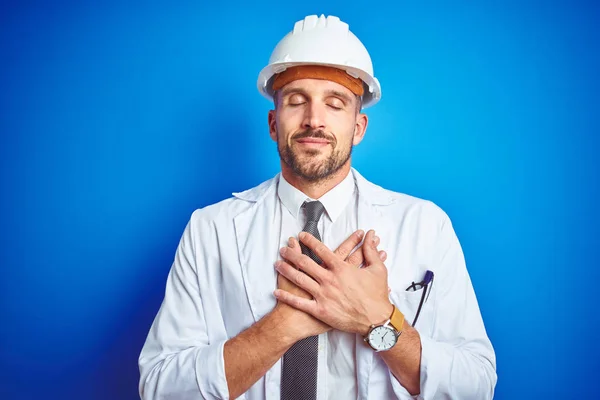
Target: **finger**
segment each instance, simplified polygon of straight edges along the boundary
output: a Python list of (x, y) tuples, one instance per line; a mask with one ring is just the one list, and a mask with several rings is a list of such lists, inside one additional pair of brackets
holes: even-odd
[(314, 254), (318, 256), (322, 260), (325, 265), (331, 269), (333, 269), (345, 264), (345, 260), (340, 260), (337, 255), (336, 255), (319, 240), (310, 234), (306, 232), (300, 232), (299, 237), (300, 241), (305, 244), (308, 248), (312, 250)]
[(287, 304), (292, 307), (305, 312), (314, 316), (314, 312), (316, 311), (316, 301), (311, 299), (306, 299), (288, 292), (280, 289), (276, 289), (273, 293), (276, 298), (280, 301)]
[(365, 233), (361, 230), (357, 230), (344, 241), (334, 252), (336, 254), (343, 260), (345, 260), (353, 249), (360, 244)]
[(365, 237), (362, 248), (365, 260), (365, 265), (366, 263), (367, 267), (382, 261), (380, 261), (380, 256), (375, 245), (374, 240), (375, 234), (373, 230), (370, 230)]
[[(364, 260), (363, 250), (362, 249), (362, 244), (361, 247), (355, 251), (348, 257), (347, 262), (353, 266), (359, 267), (363, 264)], [(375, 242), (376, 246), (378, 245), (380, 241), (379, 237), (375, 236)]]
[(351, 265), (356, 267), (360, 267), (363, 264), (364, 260), (362, 249), (359, 248), (348, 257), (347, 262)]
[(288, 240), (288, 246), (296, 252), (296, 253), (301, 254), (301, 248), (299, 243), (294, 237), (290, 237)]
[(324, 280), (329, 272), (327, 270), (316, 263), (310, 258), (302, 253), (286, 247), (285, 247), (280, 250), (281, 256), (291, 264), (303, 271), (315, 280), (320, 283)]
[(275, 264), (276, 270), (282, 275), (297, 286), (306, 291), (314, 296), (315, 293), (318, 292), (320, 286), (317, 282), (301, 270), (297, 270), (289, 264), (282, 260), (278, 260)]

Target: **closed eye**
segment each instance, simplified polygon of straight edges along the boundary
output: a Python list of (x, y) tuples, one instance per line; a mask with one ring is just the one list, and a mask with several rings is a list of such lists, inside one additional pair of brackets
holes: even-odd
[(293, 107), (302, 105), (306, 103), (306, 97), (299, 93), (292, 93), (288, 100), (288, 104)]
[(345, 105), (344, 101), (339, 98), (340, 97), (330, 96), (326, 101), (327, 106), (335, 110), (342, 110), (345, 106)]

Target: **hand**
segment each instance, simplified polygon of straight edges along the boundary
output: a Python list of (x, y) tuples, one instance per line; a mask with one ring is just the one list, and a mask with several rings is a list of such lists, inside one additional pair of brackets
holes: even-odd
[[(279, 301), (276, 307), (279, 312), (287, 313), (288, 317), (292, 318), (291, 323), (294, 327), (294, 337), (299, 339), (329, 331), (331, 327), (316, 319), (312, 316), (295, 309), (283, 302)], [(337, 256), (346, 261), (357, 268), (362, 266), (364, 260), (363, 247), (361, 243), (364, 233), (362, 230), (358, 230), (348, 237), (334, 252)], [(313, 299), (312, 295), (295, 285), (284, 276), (278, 273), (278, 288), (295, 295), (307, 299)], [(291, 236), (288, 241), (288, 247), (298, 254), (302, 254), (299, 242)], [(386, 261), (387, 255), (384, 251), (380, 251), (379, 255), (382, 262)], [(379, 237), (375, 236), (375, 245), (377, 246), (380, 241)], [(359, 244), (360, 247), (354, 250)], [(298, 315), (300, 313), (305, 315)]]
[(367, 233), (362, 249), (366, 263), (365, 268), (357, 268), (330, 250), (321, 242), (309, 234), (303, 232), (299, 236), (301, 241), (315, 253), (323, 262), (324, 268), (318, 265), (308, 257), (288, 247), (282, 248), (281, 253), (285, 261), (278, 261), (275, 266), (279, 273), (310, 294), (313, 298), (303, 297), (278, 288), (274, 293), (279, 301), (305, 312), (336, 329), (366, 335), (372, 324), (381, 323), (390, 317), (393, 307), (388, 298), (387, 269), (381, 260), (375, 244), (375, 234), (372, 230)]
[[(329, 331), (331, 327), (321, 321), (306, 313), (289, 306), (284, 302), (278, 301), (275, 310), (283, 315), (290, 324), (291, 332), (294, 342), (301, 339)], [(285, 276), (278, 274), (278, 288), (298, 297), (305, 299), (312, 299), (312, 295), (288, 280)], [(294, 238), (289, 238), (288, 245), (290, 250), (297, 254), (302, 255), (300, 245)]]

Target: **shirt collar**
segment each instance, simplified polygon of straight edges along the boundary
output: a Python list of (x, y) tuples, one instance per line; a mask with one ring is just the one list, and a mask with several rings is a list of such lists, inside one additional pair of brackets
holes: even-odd
[[(337, 185), (318, 199), (323, 205), (327, 214), (333, 223), (339, 217), (350, 200), (355, 190), (355, 182), (352, 172), (349, 172), (344, 180)], [(317, 199), (312, 199), (286, 181), (281, 173), (278, 185), (278, 196), (288, 211), (297, 219), (298, 219), (301, 208), (305, 201), (313, 201)]]

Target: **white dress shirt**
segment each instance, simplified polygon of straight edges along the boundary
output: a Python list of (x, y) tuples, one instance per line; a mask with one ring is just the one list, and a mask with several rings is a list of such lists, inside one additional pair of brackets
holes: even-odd
[[(319, 335), (319, 356), (317, 388), (317, 400), (357, 399), (355, 350), (356, 335), (335, 330)], [(318, 199), (323, 204), (325, 211), (319, 221), (318, 228), (323, 243), (334, 250), (357, 229), (357, 195), (356, 186), (351, 172), (342, 182)], [(289, 183), (281, 175), (278, 186), (278, 195), (282, 209), (281, 214), (281, 247), (287, 245), (288, 237), (296, 237), (303, 228), (306, 222), (306, 216), (302, 207), (304, 202), (317, 200), (308, 197)]]
[[(228, 399), (228, 391), (223, 355), (224, 344), (270, 312), (277, 305), (273, 293), (277, 283), (274, 263), (279, 257), (279, 250), (290, 235), (296, 235), (302, 227), (302, 218), (293, 216), (277, 195), (281, 176), (277, 176), (252, 189), (236, 194), (231, 198), (194, 212), (181, 238), (167, 281), (164, 300), (153, 323), (139, 358), (140, 374), (140, 394), (143, 400), (168, 399)], [(435, 272), (435, 280), (415, 327), (421, 340), (420, 399), (492, 399), (497, 378), (495, 353), (486, 333), (460, 245), (447, 215), (433, 203), (384, 189), (369, 182), (353, 169), (351, 176), (355, 186), (356, 226), (350, 214), (329, 207), (322, 227), (326, 244), (334, 248), (357, 227), (365, 231), (373, 228), (381, 240), (380, 247), (387, 252), (388, 285), (391, 290), (390, 299), (410, 322), (414, 317), (421, 297), (419, 292), (405, 291), (412, 281), (421, 281), (427, 269)], [(323, 351), (327, 361), (326, 388), (319, 388), (322, 395), (354, 374), (355, 388), (347, 395), (361, 400), (414, 399), (393, 375), (379, 355), (359, 340), (355, 340), (352, 356), (348, 350), (352, 345), (344, 339), (334, 342), (329, 334)], [(250, 400), (278, 400), (280, 396), (281, 361), (279, 361), (240, 398)], [(341, 238), (330, 228), (345, 219)], [(289, 217), (291, 233), (282, 220)]]

